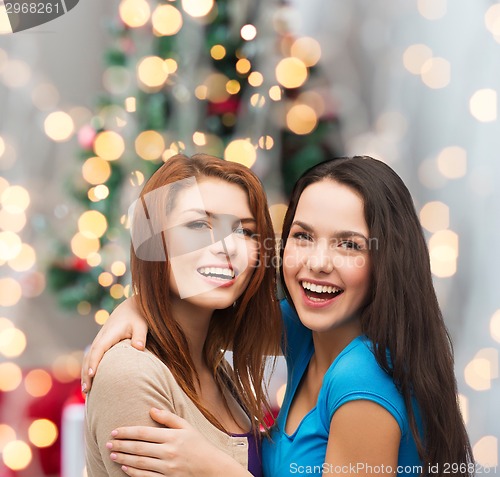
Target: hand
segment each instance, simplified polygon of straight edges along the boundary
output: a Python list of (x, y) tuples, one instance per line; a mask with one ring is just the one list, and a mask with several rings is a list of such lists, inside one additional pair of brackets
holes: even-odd
[[(194, 476), (199, 477), (218, 476), (228, 456), (216, 448), (185, 420), (171, 412), (152, 408), (150, 414), (153, 419), (168, 428), (143, 427), (145, 426), (123, 427), (112, 431), (113, 440), (106, 444), (111, 453), (110, 457), (115, 462), (122, 465), (122, 471), (133, 477), (139, 476), (144, 477), (173, 476), (180, 477)], [(235, 464), (243, 471), (241, 465)]]
[(110, 349), (113, 345), (124, 339), (131, 338), (132, 342), (132, 346), (139, 350), (144, 350), (148, 328), (146, 323), (142, 317), (138, 312), (135, 305), (135, 300), (132, 296), (117, 306), (96, 336), (89, 350), (86, 354), (83, 361), (81, 374), (82, 392), (86, 393), (90, 390), (92, 383), (92, 379), (105, 352)]

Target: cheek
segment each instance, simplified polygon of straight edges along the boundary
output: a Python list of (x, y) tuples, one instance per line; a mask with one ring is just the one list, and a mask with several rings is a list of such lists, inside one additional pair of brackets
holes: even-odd
[(300, 268), (305, 258), (304, 251), (299, 248), (288, 242), (285, 248), (283, 256), (283, 264), (282, 264), (285, 281), (290, 280), (296, 275)]

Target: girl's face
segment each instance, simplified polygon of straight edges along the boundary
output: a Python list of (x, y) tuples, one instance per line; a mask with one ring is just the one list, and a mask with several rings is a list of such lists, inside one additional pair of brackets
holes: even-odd
[(183, 189), (175, 196), (175, 206), (167, 216), (166, 244), (171, 267), (170, 276), (170, 286), (173, 294), (193, 304), (209, 309), (223, 309), (231, 305), (241, 296), (248, 284), (258, 260), (258, 242), (255, 237), (257, 225), (249, 207), (247, 194), (242, 187), (219, 179), (203, 178), (197, 181), (197, 185)]
[(328, 179), (307, 186), (300, 197), (284, 251), (283, 262), (283, 272), (286, 285), (302, 323), (311, 330), (319, 332), (327, 331), (353, 317), (357, 317), (367, 298), (370, 286), (370, 276), (369, 231), (364, 216), (364, 206), (362, 198), (349, 187)]

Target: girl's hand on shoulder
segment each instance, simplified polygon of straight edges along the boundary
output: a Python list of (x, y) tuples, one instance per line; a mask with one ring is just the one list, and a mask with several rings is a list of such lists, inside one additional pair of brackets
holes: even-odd
[[(150, 413), (152, 418), (167, 427), (161, 428), (139, 426), (118, 428), (112, 432), (112, 440), (106, 444), (110, 452), (110, 458), (115, 462), (122, 465), (122, 470), (127, 474), (133, 477), (173, 476), (178, 477), (194, 476), (198, 477), (221, 476), (221, 468), (225, 468), (228, 457), (223, 452), (216, 448), (192, 426), (188, 422), (169, 411), (161, 411), (153, 408)], [(243, 475), (250, 475), (240, 465), (233, 461), (240, 468)]]
[(148, 328), (146, 322), (138, 312), (135, 305), (135, 300), (132, 296), (117, 306), (101, 329), (99, 330), (83, 360), (81, 375), (82, 388), (82, 392), (86, 393), (90, 390), (94, 376), (100, 361), (107, 350), (117, 343), (125, 339), (131, 338), (132, 342), (132, 346), (139, 350), (144, 350)]

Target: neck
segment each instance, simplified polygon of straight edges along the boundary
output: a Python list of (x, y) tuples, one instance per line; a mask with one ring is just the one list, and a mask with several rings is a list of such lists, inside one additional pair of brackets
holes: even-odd
[(211, 319), (214, 311), (213, 309), (200, 307), (178, 297), (172, 296), (171, 307), (173, 316), (182, 329), (188, 342), (191, 357), (198, 372), (207, 367), (203, 358), (203, 351), (206, 340)]
[(362, 334), (359, 320), (353, 320), (327, 331), (321, 332), (313, 332), (312, 334), (314, 349), (314, 353), (312, 361), (319, 372), (324, 374), (336, 358), (349, 343), (358, 336)]

